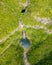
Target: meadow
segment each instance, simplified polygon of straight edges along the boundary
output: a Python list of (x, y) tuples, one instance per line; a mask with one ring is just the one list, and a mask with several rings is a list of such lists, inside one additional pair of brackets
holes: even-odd
[[(23, 60), (24, 48), (20, 45), (20, 41), (22, 37), (22, 31), (24, 30), (26, 33), (27, 37), (30, 41), (31, 45), (29, 49), (29, 50), (26, 55), (27, 55), (27, 59), (30, 64), (33, 65), (52, 65), (52, 33), (49, 32), (52, 32), (52, 0), (0, 0), (0, 65), (24, 65), (24, 58)], [(22, 21), (23, 25), (24, 23), (24, 27), (22, 30), (19, 26), (19, 21)], [(26, 8), (25, 6), (27, 1), (29, 1), (28, 5)], [(20, 12), (24, 9), (25, 9), (25, 12), (24, 13)], [(41, 26), (44, 28), (39, 28)], [(37, 26), (37, 28), (34, 27)], [(27, 27), (30, 26), (29, 28)]]

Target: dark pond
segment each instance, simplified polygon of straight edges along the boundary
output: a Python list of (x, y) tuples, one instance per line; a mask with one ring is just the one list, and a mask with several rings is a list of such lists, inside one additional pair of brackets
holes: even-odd
[(24, 9), (20, 12), (22, 13), (25, 13), (26, 9)]
[(30, 40), (26, 38), (24, 40), (22, 37), (21, 42), (22, 47), (27, 48), (30, 46)]

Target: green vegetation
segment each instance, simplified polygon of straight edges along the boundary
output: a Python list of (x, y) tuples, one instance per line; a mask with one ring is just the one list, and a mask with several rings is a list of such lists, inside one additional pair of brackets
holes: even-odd
[(52, 20), (51, 14), (52, 16), (52, 10), (51, 5), (52, 7), (52, 1), (50, 0), (43, 0), (45, 1), (41, 0), (30, 0), (29, 6), (28, 6), (26, 10), (27, 10), (24, 15), (23, 13), (22, 15), (21, 10), (25, 7), (21, 4), (19, 3), (25, 3), (26, 0), (21, 1), (23, 0), (14, 0), (16, 1), (12, 0), (7, 1), (9, 0), (1, 0), (0, 3), (0, 39), (1, 39), (9, 34), (11, 33), (9, 32), (12, 32), (17, 26), (18, 28), (18, 22), (21, 16), (22, 21), (23, 19), (24, 24), (27, 24), (31, 25), (29, 24), (34, 25), (44, 25), (42, 23), (38, 22), (34, 19), (35, 16), (44, 17), (50, 17)]
[(15, 43), (17, 39), (17, 41), (19, 45), (20, 38), (20, 34), (21, 36), (20, 32), (21, 31), (17, 32), (13, 35), (9, 37), (10, 38), (5, 41), (1, 42), (0, 43), (0, 53), (3, 49), (4, 51), (4, 48), (8, 46), (10, 43), (11, 45), (11, 43), (16, 45), (17, 43)]
[[(15, 65), (13, 64), (18, 65), (24, 65), (23, 58), (23, 49), (20, 45), (20, 30), (17, 34), (17, 32), (6, 41), (0, 44), (0, 64), (3, 65)], [(7, 48), (7, 47), (10, 43), (11, 45)], [(8, 48), (6, 50), (3, 49)], [(4, 50), (4, 52), (2, 51)], [(20, 61), (19, 62), (19, 60), (20, 60)]]
[[(46, 54), (47, 57), (47, 55), (51, 50), (52, 52), (52, 35), (48, 35), (46, 39), (41, 41), (37, 42), (39, 44), (34, 45), (36, 44), (32, 44), (32, 46), (29, 51), (27, 55), (29, 61), (32, 65), (36, 65), (39, 61), (43, 59)], [(34, 39), (36, 39), (35, 37)], [(50, 63), (49, 65), (51, 65)], [(50, 60), (50, 62), (51, 62), (51, 61)], [(46, 63), (46, 62), (45, 61), (45, 63)], [(45, 64), (44, 63), (44, 65), (45, 65)]]
[(35, 45), (39, 42), (45, 40), (47, 37), (48, 36), (46, 32), (44, 32), (44, 29), (37, 29), (27, 28), (26, 31), (28, 35), (28, 36), (31, 40), (33, 45), (34, 43)]
[(14, 45), (12, 44), (8, 50), (1, 55), (3, 56), (0, 56), (0, 65), (15, 65), (13, 64), (18, 65), (24, 65), (23, 58), (23, 49), (18, 45)]
[[(0, 40), (3, 40), (4, 38), (4, 41), (0, 42), (0, 65), (24, 65), (24, 61), (23, 56), (24, 50), (21, 46), (20, 44), (20, 40), (22, 36), (22, 29), (20, 29), (19, 25), (19, 21), (23, 21), (21, 22), (25, 25), (23, 29), (26, 33), (29, 40), (30, 40), (31, 44), (31, 46), (27, 54), (27, 58), (29, 63), (32, 65), (52, 65), (52, 34), (49, 34), (49, 31), (52, 31), (52, 0), (30, 0), (29, 4), (26, 8), (26, 9), (25, 13), (21, 13), (22, 10), (25, 9), (25, 4), (27, 0), (0, 0)], [(41, 20), (41, 18), (45, 18), (46, 20), (48, 17), (51, 22), (47, 21), (50, 23), (46, 24), (43, 24), (42, 21), (37, 20), (34, 18), (39, 17)], [(41, 26), (45, 28), (40, 29), (26, 28), (26, 26), (27, 26), (30, 25), (33, 27), (34, 26), (38, 26), (36, 27)], [(48, 29), (48, 33), (47, 31)], [(5, 39), (6, 37), (6, 41)], [(19, 30), (16, 30), (17, 29)]]
[[(10, 35), (10, 31), (11, 32), (18, 27), (18, 25), (19, 15), (22, 7), (18, 4), (17, 6), (18, 0), (16, 4), (16, 1), (12, 0), (7, 1), (9, 0), (0, 0), (0, 39), (8, 35), (9, 33)], [(18, 7), (18, 5), (19, 5), (19, 6)], [(19, 10), (20, 10), (20, 11), (19, 12)]]
[(51, 65), (52, 65), (52, 50), (49, 54), (45, 55), (46, 56), (35, 65), (48, 65), (46, 64)]
[(51, 17), (52, 13), (52, 1), (50, 0), (30, 0), (31, 2), (29, 6), (30, 9), (34, 16), (36, 15), (42, 17), (50, 17), (52, 20), (52, 15)]
[(46, 27), (51, 30), (52, 30), (52, 22), (48, 24), (47, 23)]

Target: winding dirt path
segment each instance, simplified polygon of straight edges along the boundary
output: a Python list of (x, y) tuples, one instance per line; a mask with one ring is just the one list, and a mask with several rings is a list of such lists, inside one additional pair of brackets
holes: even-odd
[[(20, 26), (22, 27), (18, 28), (17, 28), (13, 31), (6, 37), (2, 39), (0, 39), (0, 43), (5, 41), (11, 37), (9, 36), (11, 36), (21, 28), (22, 30), (25, 26), (25, 28), (29, 28), (38, 29), (44, 29), (47, 34), (52, 34), (52, 30), (50, 30), (43, 26), (35, 25), (37, 26), (26, 25), (22, 24), (22, 26), (20, 22)], [(23, 25), (24, 25), (24, 26), (23, 27)]]
[(46, 27), (37, 25), (35, 26), (28, 25), (24, 27), (28, 28), (39, 29), (44, 29), (47, 34), (52, 34), (52, 30), (47, 29)]
[(4, 42), (8, 39), (11, 37), (9, 36), (11, 36), (16, 32), (18, 31), (18, 28), (17, 28), (11, 32), (8, 36), (2, 39), (0, 39), (0, 43), (3, 42)]
[[(52, 31), (51, 31), (45, 27), (43, 26), (35, 25), (37, 26), (25, 25), (20, 22), (19, 24), (20, 28), (21, 29), (25, 28), (23, 27), (27, 28), (40, 29), (44, 29), (47, 34), (52, 34)], [(16, 32), (20, 29), (17, 27), (16, 29), (11, 32), (8, 36), (2, 39), (0, 39), (0, 43), (5, 41), (10, 38), (10, 35), (11, 37), (14, 33), (15, 35), (15, 31)], [(24, 61), (24, 64), (26, 65), (30, 65), (30, 64), (27, 59), (26, 52), (27, 54), (27, 50), (25, 48), (24, 53), (24, 58), (23, 56)], [(6, 47), (0, 54), (1, 55), (11, 46), (13, 42), (12, 41), (9, 45), (8, 43), (8, 47), (7, 45)], [(28, 2), (31, 0), (27, 0), (27, 2), (25, 4), (21, 3), (20, 4), (24, 5), (26, 8), (28, 6)], [(47, 23), (46, 21), (45, 25)], [(39, 18), (38, 19), (39, 21)], [(42, 21), (42, 20), (41, 19), (41, 21)], [(44, 21), (43, 22), (44, 24)]]
[(26, 53), (28, 52), (28, 49), (24, 49), (24, 53), (23, 57), (24, 61), (24, 65), (30, 65), (30, 64), (27, 59)]
[(7, 45), (6, 47), (0, 54), (1, 55), (12, 45), (12, 41), (9, 45), (8, 43), (8, 47)]

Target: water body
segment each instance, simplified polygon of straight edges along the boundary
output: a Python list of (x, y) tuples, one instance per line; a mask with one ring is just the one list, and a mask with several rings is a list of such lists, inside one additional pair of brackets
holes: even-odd
[(31, 47), (30, 46), (30, 40), (26, 38), (25, 39), (23, 38), (22, 37), (21, 42), (22, 47), (27, 48)]
[(24, 9), (20, 12), (22, 13), (25, 13), (26, 9)]
[(24, 6), (24, 9), (22, 9), (21, 13), (25, 13), (28, 6), (30, 2), (30, 0), (26, 0), (26, 2)]

